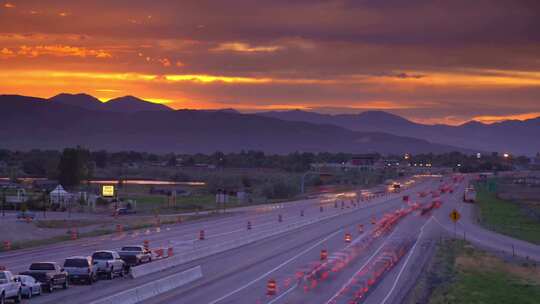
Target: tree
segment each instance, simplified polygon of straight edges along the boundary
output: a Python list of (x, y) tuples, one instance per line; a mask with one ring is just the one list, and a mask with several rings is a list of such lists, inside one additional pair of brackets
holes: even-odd
[(106, 151), (102, 150), (101, 151), (97, 151), (92, 153), (92, 157), (95, 162), (97, 167), (100, 168), (104, 168), (107, 166), (108, 158), (108, 154)]
[(90, 178), (92, 174), (91, 170), (90, 161), (91, 157), (89, 151), (80, 147), (75, 148), (68, 148), (64, 149), (60, 159), (59, 168), (58, 166), (59, 175), (58, 179), (61, 184), (68, 187), (73, 186), (79, 185), (82, 181)]
[(169, 158), (167, 162), (167, 166), (172, 167), (176, 167), (177, 165), (177, 160), (176, 155), (172, 154)]

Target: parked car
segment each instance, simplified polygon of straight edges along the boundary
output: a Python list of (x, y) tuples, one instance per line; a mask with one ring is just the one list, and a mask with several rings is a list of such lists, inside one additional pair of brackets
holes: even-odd
[(126, 208), (118, 208), (116, 211), (118, 215), (123, 215), (136, 214), (136, 211), (134, 209)]
[(107, 279), (112, 279), (116, 276), (123, 276), (126, 272), (126, 266), (124, 262), (116, 251), (97, 251), (92, 254), (92, 260), (95, 267), (98, 275), (102, 274), (106, 276)]
[(36, 216), (35, 213), (28, 211), (19, 211), (17, 214), (17, 219), (24, 219), (22, 220), (29, 218), (33, 220), (35, 217)]
[(140, 264), (145, 263), (151, 262), (152, 258), (152, 254), (151, 251), (147, 250), (142, 246), (135, 245), (133, 246), (125, 246), (120, 249), (122, 250), (118, 252), (123, 261), (129, 266), (135, 266)]
[(41, 284), (32, 277), (31, 276), (23, 275), (16, 275), (15, 278), (16, 281), (20, 282), (21, 286), (21, 290), (22, 296), (29, 299), (33, 297), (35, 295), (41, 295), (42, 291)]
[(4, 304), (6, 300), (11, 299), (9, 300), (14, 300), (15, 303), (20, 303), (22, 298), (21, 284), (16, 281), (12, 273), (9, 271), (2, 270), (4, 271), (0, 271), (0, 304)]
[(68, 276), (67, 272), (55, 262), (40, 262), (38, 263), (32, 263), (29, 268), (29, 271), (22, 272), (20, 275), (27, 275), (32, 277), (36, 280), (41, 283), (43, 289), (50, 293), (52, 293), (55, 287), (60, 286), (64, 289), (66, 289), (69, 287)]
[(92, 258), (83, 256), (76, 256), (65, 259), (63, 267), (68, 274), (69, 282), (81, 282), (83, 281), (90, 285), (97, 281), (97, 274), (96, 267), (93, 266)]

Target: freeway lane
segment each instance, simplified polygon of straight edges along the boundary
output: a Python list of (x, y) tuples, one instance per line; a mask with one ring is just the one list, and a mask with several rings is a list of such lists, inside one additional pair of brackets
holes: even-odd
[[(263, 274), (310, 248), (298, 263), (294, 265), (295, 259), (276, 270), (282, 271), (286, 278), (295, 271), (290, 272), (291, 267), (302, 266), (313, 259), (304, 260), (306, 256), (313, 255), (317, 261), (321, 247), (311, 247), (324, 239), (319, 245), (327, 247), (331, 252), (343, 246), (343, 229), (349, 229), (357, 236), (355, 225), (360, 222), (369, 227), (369, 221), (372, 215), (380, 216), (386, 211), (403, 205), (400, 195), (395, 195), (393, 199), (389, 197), (380, 198), (380, 202), (368, 207), (333, 211), (333, 207), (324, 212), (344, 213), (336, 217), (289, 232), (241, 247), (185, 264), (163, 272), (133, 280), (117, 280), (112, 285), (105, 281), (91, 287), (81, 286), (73, 287), (66, 291), (33, 299), (31, 303), (57, 303), (58, 299), (77, 297), (75, 303), (88, 303), (92, 301), (145, 283), (152, 280), (170, 275), (196, 265), (202, 265), (204, 278), (200, 281), (156, 298), (157, 303), (201, 303), (210, 302), (252, 281)], [(262, 289), (257, 290), (252, 296), (254, 301), (264, 295), (264, 278), (245, 289), (252, 290), (256, 284), (263, 284)], [(430, 186), (428, 182), (424, 184), (419, 184), (414, 190), (426, 189)], [(233, 302), (238, 300), (237, 296), (241, 296), (241, 292), (230, 297)], [(235, 235), (237, 238), (250, 232), (244, 231)], [(313, 208), (319, 213), (318, 204)], [(272, 225), (278, 224), (275, 220)], [(388, 202), (382, 203), (383, 199)]]
[[(182, 250), (182, 244), (189, 245), (196, 241), (200, 230), (205, 230), (206, 238), (210, 239), (245, 231), (248, 220), (252, 222), (254, 231), (268, 227), (277, 222), (278, 213), (285, 213), (284, 221), (294, 221), (300, 219), (300, 210), (306, 209), (305, 214), (306, 219), (317, 214), (313, 206), (317, 203), (312, 200), (307, 200), (292, 204), (286, 207), (282, 204), (273, 206), (277, 208), (263, 210), (259, 208), (241, 213), (229, 213), (223, 218), (202, 220), (175, 225), (162, 226), (159, 232), (154, 228), (121, 234), (116, 234), (93, 238), (87, 238), (56, 245), (4, 253), (0, 254), (1, 264), (16, 272), (24, 270), (33, 261), (60, 261), (66, 257), (76, 255), (88, 255), (94, 250), (119, 248), (124, 245), (135, 244), (141, 244), (145, 240), (149, 240), (152, 247), (165, 247), (170, 245)], [(333, 209), (328, 212), (338, 212)]]
[[(441, 236), (448, 235), (449, 214), (453, 208), (465, 208), (461, 200), (465, 182), (453, 186), (455, 193), (441, 195), (442, 207), (422, 216), (419, 211), (413, 212), (400, 220), (395, 228), (379, 237), (361, 250), (357, 257), (323, 281), (318, 281), (316, 286), (297, 280), (297, 272), (305, 272), (319, 263), (320, 250), (327, 249), (331, 258), (350, 249), (352, 245), (344, 243), (344, 233), (351, 232), (354, 239), (352, 244), (362, 244), (372, 233), (373, 226), (370, 222), (373, 215), (379, 219), (386, 213), (407, 206), (401, 199), (403, 194), (409, 194), (413, 202), (430, 203), (434, 199), (429, 195), (423, 198), (416, 196), (417, 192), (435, 190), (441, 185), (450, 183), (447, 177), (443, 183), (433, 179), (408, 190), (401, 194), (381, 198), (375, 203), (357, 208), (333, 208), (333, 204), (324, 211), (336, 215), (306, 226), (257, 241), (246, 245), (192, 261), (165, 271), (134, 279), (115, 280), (113, 284), (103, 281), (91, 287), (77, 286), (64, 291), (34, 299), (31, 303), (55, 303), (68, 298), (71, 303), (87, 303), (173, 274), (198, 265), (202, 266), (203, 278), (197, 281), (158, 296), (143, 303), (151, 304), (164, 303), (255, 303), (259, 304), (296, 303), (348, 303), (357, 286), (353, 284), (356, 278), (372, 268), (381, 258), (390, 256), (388, 249), (397, 244), (407, 244), (407, 250), (391, 269), (382, 275), (371, 289), (363, 303), (399, 303), (413, 285)], [(315, 200), (310, 202), (301, 202), (289, 209), (284, 207), (280, 212), (288, 219), (295, 221), (318, 214), (319, 203)], [(239, 231), (195, 244), (203, 245), (225, 239), (237, 239), (258, 231)], [(277, 295), (270, 297), (265, 294), (267, 281), (275, 278), (278, 288)], [(263, 230), (270, 230), (278, 224), (275, 219), (276, 213), (271, 213), (270, 220), (262, 215), (261, 220), (266, 219), (268, 224)], [(233, 227), (239, 227), (233, 220), (246, 220), (238, 214), (228, 219), (221, 219)], [(366, 229), (362, 234), (357, 231), (358, 224), (363, 224)], [(466, 237), (483, 237), (472, 230)], [(306, 210), (305, 217), (300, 217), (298, 213), (302, 209)], [(525, 247), (534, 250), (538, 247)]]
[[(216, 264), (208, 263), (204, 260), (199, 264), (203, 267), (204, 278), (200, 281), (157, 297), (144, 303), (268, 303), (274, 301), (265, 295), (265, 288), (268, 279), (273, 278), (278, 282), (278, 289), (285, 291), (295, 284), (296, 272), (303, 269), (312, 264), (318, 262), (321, 249), (327, 249), (331, 254), (347, 246), (344, 241), (344, 232), (350, 232), (359, 239), (364, 238), (370, 232), (357, 233), (357, 224), (363, 224), (367, 229), (371, 226), (370, 222), (373, 215), (380, 218), (383, 214), (401, 207), (405, 206), (400, 196), (390, 200), (385, 204), (380, 204), (368, 210), (359, 210), (282, 235), (276, 238), (245, 247), (240, 251), (231, 251), (225, 252), (226, 258), (221, 255), (216, 258), (230, 264), (227, 271), (223, 270), (224, 266), (220, 263)], [(359, 262), (365, 261), (377, 246), (385, 241), (381, 237), (361, 255)], [(320, 301), (307, 300), (306, 302), (292, 301), (283, 303), (319, 303)], [(321, 295), (317, 289), (313, 295), (316, 299), (320, 299)], [(306, 296), (300, 289), (301, 300)], [(325, 290), (326, 295), (331, 296), (330, 292)]]
[[(343, 229), (349, 229), (355, 233), (355, 224), (361, 222), (369, 228), (369, 218), (374, 214), (379, 216), (388, 210), (404, 204), (401, 200), (402, 194), (378, 198), (370, 202), (371, 206), (365, 205), (357, 209), (349, 208), (342, 209), (331, 206), (325, 209), (324, 213), (332, 213), (338, 216), (326, 220), (322, 223), (312, 224), (301, 229), (289, 232), (222, 253), (182, 265), (166, 271), (136, 279), (115, 280), (111, 285), (106, 281), (101, 281), (91, 287), (83, 286), (74, 286), (68, 290), (32, 299), (31, 303), (57, 303), (69, 299), (69, 303), (88, 303), (92, 301), (148, 282), (183, 270), (195, 265), (203, 265), (204, 281), (209, 284), (222, 277), (227, 282), (235, 282), (240, 279), (228, 279), (241, 269), (245, 269), (259, 273), (254, 268), (263, 267), (263, 274), (276, 267), (273, 262), (281, 261), (279, 265), (310, 247), (307, 253), (314, 255), (316, 260), (321, 248), (311, 247), (321, 241), (320, 246), (327, 246), (328, 250), (333, 251), (343, 246)], [(196, 223), (187, 223), (175, 226), (169, 231), (162, 229), (158, 236), (168, 241), (182, 239), (182, 235), (178, 233), (182, 228), (196, 232), (200, 229), (200, 225), (214, 226), (218, 234), (222, 232), (222, 237), (206, 240), (199, 243), (203, 244), (224, 239), (242, 238), (247, 233), (257, 233), (257, 227), (255, 223), (252, 231), (246, 232), (244, 224), (247, 217), (267, 224), (266, 231), (277, 224), (277, 214), (282, 212), (285, 221), (295, 221), (320, 215), (318, 200), (310, 200), (292, 204), (277, 211), (273, 210), (262, 213), (255, 212), (231, 215), (230, 218), (207, 220)], [(191, 295), (195, 299), (201, 297), (210, 302), (216, 299), (205, 298), (211, 295), (215, 298), (220, 294), (214, 291), (221, 290), (217, 287), (210, 293), (204, 288), (203, 294), (189, 293), (182, 295), (182, 299)], [(29, 255), (28, 260), (41, 260), (40, 256), (69, 256), (64, 252), (46, 251), (37, 256)], [(403, 193), (411, 193), (430, 188), (431, 182), (417, 184), (414, 188)], [(126, 240), (105, 240), (110, 243), (106, 248), (114, 248), (121, 242)], [(90, 250), (71, 245), (70, 249), (88, 254)], [(288, 262), (281, 269), (285, 271), (284, 275), (290, 275)], [(227, 234), (223, 234), (237, 230), (238, 225), (243, 226), (242, 231)], [(230, 285), (223, 288), (224, 294), (231, 291)], [(298, 213), (301, 209), (305, 210), (305, 216), (301, 217)], [(264, 289), (257, 291), (257, 296), (264, 295)], [(181, 303), (201, 303), (197, 300), (196, 302), (178, 302)], [(305, 265), (305, 261), (301, 260), (299, 265)], [(21, 258), (20, 254), (12, 258)], [(165, 293), (164, 297), (170, 296)], [(177, 290), (172, 293), (181, 292)]]
[[(388, 277), (393, 275), (394, 270), (387, 275), (382, 277), (382, 282), (377, 285), (377, 279), (374, 279), (374, 285), (360, 284), (362, 277), (374, 278), (370, 274), (376, 263), (382, 258), (390, 256), (394, 253), (393, 248), (402, 244), (412, 245), (412, 242), (418, 239), (423, 239), (423, 234), (431, 224), (430, 216), (421, 215), (419, 211), (411, 213), (400, 220), (396, 226), (389, 235), (371, 245), (361, 256), (361, 257), (337, 273), (331, 274), (330, 278), (320, 282), (316, 288), (306, 293), (302, 286), (291, 288), (275, 299), (271, 300), (265, 303), (324, 303), (328, 304), (345, 303), (350, 303), (355, 293), (363, 287), (367, 287), (376, 290), (371, 290), (367, 295), (366, 303), (380, 303), (384, 300), (384, 296), (398, 287), (388, 284)], [(417, 201), (421, 203), (429, 203), (433, 200), (430, 196)], [(387, 303), (399, 303), (399, 301), (390, 301)]]
[[(268, 229), (277, 223), (278, 215), (282, 214), (284, 222), (293, 222), (319, 216), (319, 199), (313, 199), (283, 204), (276, 204), (269, 206), (257, 206), (242, 208), (242, 212), (235, 212), (219, 219), (213, 218), (174, 225), (164, 226), (157, 232), (155, 228), (143, 230), (117, 235), (116, 234), (93, 238), (88, 238), (54, 245), (31, 249), (0, 253), (0, 263), (12, 271), (19, 272), (25, 270), (32, 261), (53, 261), (62, 262), (64, 258), (77, 255), (88, 255), (95, 250), (110, 249), (117, 249), (124, 245), (141, 244), (145, 240), (149, 240), (152, 248), (174, 246), (176, 250), (182, 250), (196, 242), (200, 230), (205, 230), (206, 239), (218, 238), (223, 241), (225, 237), (233, 239), (246, 231), (247, 222), (251, 221), (254, 233), (259, 229)], [(332, 208), (333, 204), (325, 206), (325, 214), (328, 212), (336, 214), (341, 212), (340, 208)], [(373, 199), (372, 203), (376, 203), (386, 198)], [(304, 216), (299, 215), (304, 209)]]
[[(365, 302), (371, 304), (380, 304), (399, 303), (414, 285), (430, 255), (434, 251), (436, 243), (443, 237), (452, 237), (465, 238), (474, 244), (489, 251), (501, 253), (508, 256), (512, 255), (512, 244), (517, 255), (538, 261), (540, 253), (540, 246), (515, 239), (489, 231), (479, 226), (474, 222), (473, 211), (474, 205), (464, 203), (462, 199), (465, 187), (470, 183), (468, 179), (454, 187), (454, 193), (441, 196), (444, 202), (441, 208), (435, 211), (429, 221), (425, 224), (423, 232), (417, 241), (415, 249), (410, 251), (407, 257), (385, 277), (381, 283)], [(457, 210), (463, 215), (455, 227), (449, 216), (453, 209)]]

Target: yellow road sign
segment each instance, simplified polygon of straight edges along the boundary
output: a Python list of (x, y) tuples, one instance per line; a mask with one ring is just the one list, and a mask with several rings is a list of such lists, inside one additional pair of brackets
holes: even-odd
[(450, 214), (450, 216), (451, 220), (455, 223), (456, 222), (460, 219), (461, 215), (458, 211), (454, 209)]
[(115, 193), (114, 194), (115, 190), (114, 186), (110, 185), (103, 185), (102, 190), (102, 196), (105, 197), (114, 197)]

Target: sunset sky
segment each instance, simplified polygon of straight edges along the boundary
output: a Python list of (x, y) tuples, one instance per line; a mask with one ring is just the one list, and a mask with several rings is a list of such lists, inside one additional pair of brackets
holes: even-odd
[(301, 0), (220, 1), (156, 0), (75, 1), (71, 0), (0, 0), (0, 94), (20, 94), (48, 98), (59, 93), (88, 93), (103, 101), (123, 95), (132, 95), (176, 108), (234, 108), (245, 112), (276, 109), (303, 109), (329, 113), (352, 113), (375, 109), (389, 111), (419, 122), (457, 124), (471, 119), (492, 122), (507, 118), (522, 119), (540, 116), (540, 0), (347, 0), (335, 1)]

